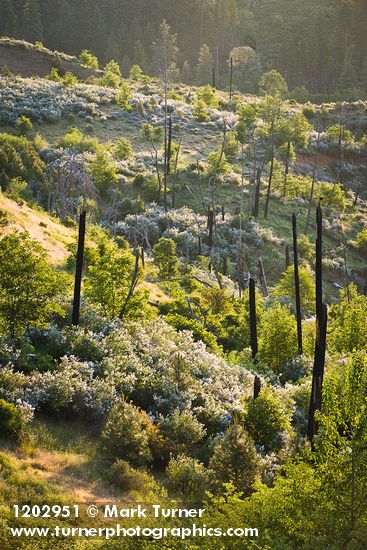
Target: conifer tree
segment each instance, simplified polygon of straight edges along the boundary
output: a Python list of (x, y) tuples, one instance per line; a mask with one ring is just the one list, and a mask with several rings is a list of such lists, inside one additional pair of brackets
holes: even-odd
[(205, 44), (203, 44), (200, 49), (197, 67), (196, 68), (196, 79), (199, 84), (207, 84), (211, 82), (212, 72), (214, 62), (212, 53), (209, 47)]
[(39, 3), (38, 0), (27, 0), (24, 6), (23, 15), (23, 38), (30, 42), (43, 41), (44, 37), (44, 31)]

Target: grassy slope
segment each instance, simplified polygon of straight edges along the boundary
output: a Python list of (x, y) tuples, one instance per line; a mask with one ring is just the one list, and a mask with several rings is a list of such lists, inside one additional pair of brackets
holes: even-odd
[[(46, 250), (52, 263), (57, 266), (63, 265), (69, 253), (66, 246), (76, 240), (76, 229), (66, 227), (60, 223), (54, 218), (42, 211), (33, 209), (25, 203), (18, 203), (11, 200), (0, 193), (0, 212), (5, 213), (8, 223), (4, 226), (0, 226), (0, 234), (8, 233), (13, 230), (21, 231), (28, 231), (33, 239), (39, 241)], [(4, 219), (4, 213), (1, 217)]]

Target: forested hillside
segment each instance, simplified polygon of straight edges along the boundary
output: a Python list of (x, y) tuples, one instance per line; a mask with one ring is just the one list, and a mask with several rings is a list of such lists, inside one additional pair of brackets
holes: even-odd
[[(209, 1), (155, 2), (51, 2), (39, 1), (1, 2), (0, 75), (0, 550), (254, 550), (365, 550), (367, 530), (367, 100), (363, 74), (366, 5), (361, 2)], [(113, 502), (125, 512), (112, 517), (102, 513)], [(128, 515), (141, 507), (148, 510), (148, 516)], [(167, 513), (153, 515), (158, 505)]]
[(104, 62), (114, 59), (119, 61), (126, 75), (132, 64), (138, 64), (147, 72), (157, 74), (155, 52), (159, 43), (159, 28), (164, 19), (171, 28), (172, 40), (169, 56), (169, 63), (176, 80), (205, 84), (212, 81), (212, 67), (216, 69), (217, 84), (227, 86), (228, 62), (233, 56), (236, 84), (244, 91), (257, 91), (257, 83), (262, 73), (275, 68), (287, 78), (291, 91), (303, 86), (310, 92), (326, 99), (337, 91), (343, 91), (345, 97), (352, 92), (356, 94), (367, 87), (367, 63), (366, 48), (367, 6), (365, 0), (104, 0), (53, 0), (51, 10), (49, 0), (0, 0), (0, 35), (23, 38), (31, 42), (41, 41), (49, 48), (77, 55), (84, 49), (91, 50)]

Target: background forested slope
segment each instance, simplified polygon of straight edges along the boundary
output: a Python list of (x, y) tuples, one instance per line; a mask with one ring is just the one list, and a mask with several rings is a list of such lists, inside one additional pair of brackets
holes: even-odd
[[(54, 0), (50, 11), (50, 2), (46, 0), (0, 0), (0, 34), (26, 39), (32, 42), (41, 41), (49, 48), (76, 54), (85, 48), (92, 50), (102, 60), (117, 59), (127, 71), (134, 62), (146, 69), (154, 72), (154, 48), (152, 44), (156, 41), (160, 24), (165, 19), (177, 35), (178, 49), (176, 59), (182, 80), (195, 80), (198, 76), (197, 66), (201, 47), (206, 44), (210, 50), (202, 51), (199, 75), (211, 79), (211, 65), (215, 66), (219, 81), (227, 78), (229, 56), (240, 57), (238, 72), (245, 70), (246, 78), (241, 80), (243, 87), (249, 91), (256, 85), (258, 74), (274, 67), (285, 75), (291, 89), (304, 85), (313, 93), (328, 94), (336, 91), (367, 87), (366, 29), (367, 23), (367, 4), (365, 0), (175, 0)], [(232, 52), (235, 47), (252, 48), (241, 52)]]

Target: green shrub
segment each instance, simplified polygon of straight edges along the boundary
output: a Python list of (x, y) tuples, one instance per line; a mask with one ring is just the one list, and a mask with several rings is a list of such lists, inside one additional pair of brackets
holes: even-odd
[(77, 128), (73, 127), (58, 141), (58, 146), (67, 149), (74, 149), (78, 152), (90, 152), (95, 153), (101, 150), (101, 146), (97, 138), (87, 137)]
[(83, 50), (80, 55), (79, 57), (79, 61), (81, 64), (97, 70), (99, 67), (99, 63), (97, 57), (95, 56), (87, 50)]
[(116, 186), (119, 178), (115, 164), (114, 164), (103, 150), (99, 150), (95, 156), (95, 158), (89, 164), (89, 169), (90, 173), (94, 176), (96, 185), (99, 191), (106, 192), (110, 188)]
[(180, 331), (185, 330), (192, 332), (193, 336), (196, 341), (201, 341), (209, 348), (216, 353), (220, 354), (221, 350), (220, 346), (218, 344), (216, 337), (210, 332), (203, 327), (202, 323), (200, 323), (194, 319), (191, 319), (177, 313), (175, 314), (170, 314), (165, 317), (166, 321), (175, 328)]
[(367, 228), (365, 228), (356, 236), (355, 247), (361, 252), (367, 255)]
[(150, 439), (149, 434), (151, 424), (146, 414), (137, 407), (130, 403), (122, 401), (114, 406), (109, 413), (105, 427), (102, 434), (102, 438), (103, 446), (109, 456), (126, 460), (133, 465), (138, 466), (146, 465), (152, 461), (152, 455), (149, 444)]
[(193, 110), (193, 114), (197, 121), (202, 122), (206, 122), (210, 120), (208, 109), (206, 104), (203, 100), (197, 99), (194, 101)]
[(197, 95), (198, 100), (203, 102), (207, 107), (218, 108), (219, 105), (217, 95), (215, 90), (212, 86), (208, 84), (198, 90)]
[(113, 153), (115, 158), (119, 160), (127, 160), (131, 157), (133, 153), (132, 148), (131, 141), (126, 138), (121, 138), (114, 144)]
[(145, 200), (149, 202), (158, 202), (159, 200), (160, 195), (159, 186), (159, 182), (157, 177), (154, 177), (150, 178), (145, 178), (143, 183), (144, 195)]
[[(313, 313), (315, 312), (315, 301), (316, 297), (315, 290), (315, 284), (314, 279), (311, 273), (307, 268), (300, 266), (299, 269), (300, 296), (301, 302), (301, 308), (305, 311)], [(286, 271), (282, 275), (282, 277), (277, 286), (274, 294), (277, 296), (284, 296), (289, 298), (295, 302), (296, 298), (295, 289), (294, 266), (289, 266)]]
[(245, 427), (256, 444), (262, 447), (265, 453), (279, 450), (284, 442), (284, 436), (285, 432), (290, 432), (291, 426), (283, 398), (277, 394), (274, 390), (267, 386), (261, 389), (261, 391), (256, 401), (251, 397), (246, 400)]
[(169, 487), (175, 492), (185, 497), (189, 497), (201, 500), (204, 496), (209, 483), (209, 474), (204, 465), (197, 460), (183, 454), (171, 458), (166, 471), (169, 482)]
[(158, 421), (160, 430), (167, 439), (167, 446), (172, 453), (176, 455), (181, 453), (188, 454), (193, 451), (193, 447), (203, 439), (206, 433), (205, 427), (201, 424), (190, 410), (185, 410), (181, 411), (177, 409), (171, 414), (165, 417), (161, 416)]
[(145, 470), (135, 469), (131, 467), (129, 463), (124, 460), (119, 459), (111, 466), (110, 477), (112, 483), (124, 492), (137, 491), (144, 493), (149, 485), (150, 484), (155, 484), (154, 480)]
[(131, 111), (132, 108), (129, 102), (132, 96), (132, 92), (127, 82), (122, 82), (119, 87), (119, 92), (116, 100), (117, 104), (122, 106), (127, 111)]
[(13, 437), (17, 437), (20, 435), (22, 428), (22, 420), (20, 412), (14, 404), (9, 403), (2, 399), (0, 399), (0, 434), (9, 436)]
[(147, 123), (145, 123), (142, 128), (142, 134), (145, 140), (149, 142), (159, 142), (162, 140), (163, 136), (163, 128), (159, 126), (156, 127), (151, 124)]
[(30, 133), (33, 129), (33, 125), (30, 119), (24, 115), (21, 115), (16, 121), (15, 125), (21, 136), (22, 135), (26, 135)]
[(32, 193), (28, 186), (27, 182), (24, 181), (19, 177), (15, 178), (12, 178), (9, 183), (7, 190), (7, 195), (12, 199), (16, 201), (20, 199), (28, 201), (32, 199)]
[(231, 165), (227, 162), (227, 158), (225, 152), (217, 151), (212, 151), (208, 156), (209, 172), (214, 174), (218, 173), (219, 174), (227, 174), (231, 169)]
[(78, 82), (78, 78), (74, 74), (70, 72), (66, 72), (62, 80), (65, 85), (68, 86), (73, 86), (77, 84)]
[(104, 71), (104, 76), (100, 80), (100, 84), (103, 86), (115, 88), (119, 88), (121, 81), (121, 72), (119, 64), (116, 61), (112, 60), (106, 64)]
[(162, 237), (153, 247), (153, 254), (154, 262), (159, 269), (159, 276), (163, 279), (167, 279), (174, 278), (178, 276), (178, 258), (176, 252), (176, 243), (171, 239), (166, 238)]
[(297, 333), (295, 316), (290, 313), (288, 308), (278, 303), (272, 307), (265, 309), (262, 316), (260, 325), (259, 350), (259, 359), (270, 367), (275, 373), (280, 374), (286, 362), (293, 359), (297, 354)]
[(209, 467), (211, 471), (212, 484), (215, 490), (219, 492), (223, 492), (223, 484), (233, 482), (236, 488), (247, 495), (251, 492), (258, 471), (259, 461), (253, 441), (249, 435), (242, 426), (236, 424), (229, 427), (223, 436), (219, 436), (215, 442), (212, 456), (209, 463)]

